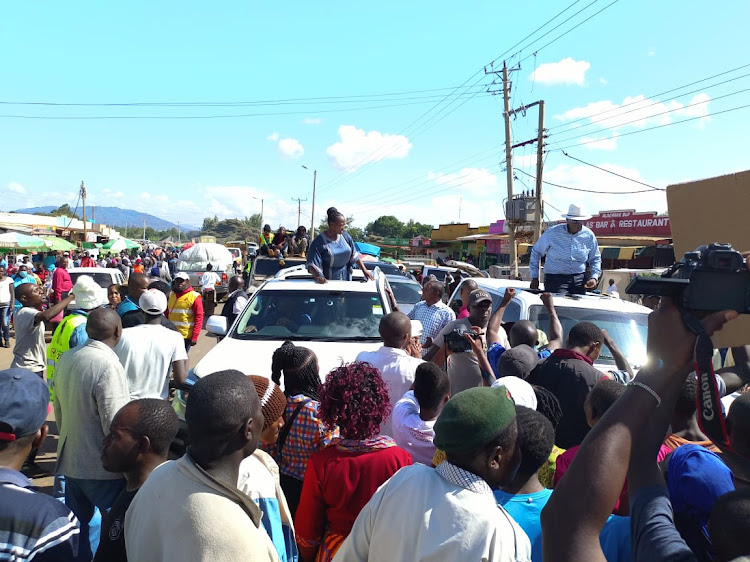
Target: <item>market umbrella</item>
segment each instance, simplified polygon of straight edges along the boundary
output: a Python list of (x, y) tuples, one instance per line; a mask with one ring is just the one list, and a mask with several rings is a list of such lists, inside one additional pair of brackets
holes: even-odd
[(51, 243), (38, 237), (31, 236), (16, 232), (7, 232), (0, 235), (0, 248), (7, 249), (41, 249), (49, 246)]
[(187, 243), (186, 243), (181, 246), (181, 250), (184, 251), (190, 248), (196, 244), (193, 242), (189, 242)]
[(125, 238), (118, 238), (120, 239), (111, 240), (102, 246), (102, 251), (105, 253), (117, 253), (123, 250), (140, 249), (140, 245), (133, 241)]
[(62, 238), (50, 235), (43, 235), (38, 237), (49, 242), (49, 248), (54, 251), (67, 251), (76, 249), (76, 245)]

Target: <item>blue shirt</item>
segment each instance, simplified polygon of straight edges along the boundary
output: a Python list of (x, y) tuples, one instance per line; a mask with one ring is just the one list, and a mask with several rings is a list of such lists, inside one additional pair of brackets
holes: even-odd
[[(532, 547), (532, 562), (542, 562), (542, 541), (541, 512), (549, 500), (553, 490), (545, 489), (531, 494), (510, 494), (500, 490), (495, 490), (494, 495), (498, 505), (503, 506), (528, 536)], [(630, 544), (630, 518), (610, 515), (605, 524), (600, 534), (600, 544), (603, 552), (608, 562), (627, 562), (631, 561)]]
[(590, 229), (584, 226), (575, 234), (571, 234), (568, 230), (566, 222), (549, 228), (533, 246), (529, 263), (531, 278), (539, 278), (539, 269), (542, 256), (546, 256), (544, 272), (550, 274), (576, 274), (585, 273), (587, 263), (591, 270), (591, 276), (598, 279), (601, 277), (601, 256), (596, 237)]
[[(423, 345), (426, 345), (427, 338), (435, 339), (444, 327), (450, 322), (456, 320), (456, 316), (453, 310), (441, 301), (431, 305), (427, 305), (426, 301), (420, 301), (413, 307), (407, 316), (412, 320), (418, 320), (422, 323), (423, 329), (423, 333), (420, 340)], [(425, 354), (429, 349), (424, 349)]]
[(310, 246), (307, 258), (307, 268), (329, 280), (352, 280), (352, 266), (359, 259), (360, 255), (351, 236), (345, 232), (338, 236), (336, 240), (330, 238), (322, 231)]
[(0, 559), (25, 560), (32, 559), (41, 561), (50, 560), (65, 562), (75, 560), (78, 553), (78, 545), (80, 530), (78, 520), (65, 504), (49, 496), (34, 491), (30, 480), (21, 473), (6, 467), (0, 467)]

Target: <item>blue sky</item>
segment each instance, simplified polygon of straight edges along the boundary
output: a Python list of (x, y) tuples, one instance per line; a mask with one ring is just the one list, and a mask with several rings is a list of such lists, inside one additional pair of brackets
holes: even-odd
[[(302, 221), (309, 226), (312, 189), (312, 169), (318, 169), (317, 221), (332, 204), (363, 226), (383, 213), (434, 224), (460, 220), (478, 226), (501, 218), (506, 191), (503, 148), (502, 97), (484, 93), (491, 80), (480, 69), (574, 1), (498, 2), (254, 2), (229, 0), (219, 3), (179, 2), (5, 2), (0, 8), (0, 103), (0, 116), (0, 185), (3, 211), (34, 205), (75, 203), (79, 181), (86, 181), (90, 204), (132, 208), (188, 224), (200, 224), (204, 216), (241, 217), (258, 211), (263, 198), (266, 223), (295, 227), (298, 197), (304, 199)], [(729, 173), (747, 168), (746, 139), (750, 108), (714, 115), (750, 103), (750, 66), (662, 96), (648, 97), (749, 63), (745, 25), (750, 19), (750, 2), (734, 2), (714, 11), (697, 2), (628, 0), (582, 0), (506, 56), (509, 65), (522, 67), (513, 73), (512, 106), (544, 99), (549, 133), (544, 178), (559, 185), (605, 192), (623, 192), (649, 189), (566, 158), (559, 148), (580, 159), (654, 186)], [(572, 201), (591, 209), (667, 210), (664, 193), (588, 194), (545, 185), (546, 214), (555, 219)], [(533, 185), (535, 146), (514, 150), (518, 191)], [(533, 109), (513, 121), (514, 143), (536, 137), (537, 112)], [(22, 105), (32, 102), (67, 104), (210, 103), (218, 106), (156, 106)], [(599, 14), (548, 46), (543, 45), (602, 9)], [(694, 120), (649, 131), (643, 129), (685, 119)]]

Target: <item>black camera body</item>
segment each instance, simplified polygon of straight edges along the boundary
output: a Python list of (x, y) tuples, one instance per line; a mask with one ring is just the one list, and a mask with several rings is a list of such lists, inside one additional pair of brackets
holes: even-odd
[(694, 251), (686, 253), (683, 259), (672, 266), (660, 277), (637, 277), (631, 281), (626, 290), (627, 294), (641, 294), (673, 297), (683, 309), (708, 312), (727, 310), (734, 310), (741, 314), (750, 313), (750, 275), (744, 257), (729, 244), (713, 243), (707, 246), (701, 246)]
[(450, 351), (454, 353), (461, 352), (468, 352), (473, 351), (470, 344), (466, 339), (464, 335), (468, 333), (473, 339), (479, 336), (471, 331), (459, 327), (445, 334), (444, 339), (445, 344)]

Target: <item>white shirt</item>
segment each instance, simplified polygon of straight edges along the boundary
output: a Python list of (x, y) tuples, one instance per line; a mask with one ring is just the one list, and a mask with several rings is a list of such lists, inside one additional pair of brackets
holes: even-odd
[(359, 514), (350, 533), (335, 556), (334, 562), (439, 561), (527, 562), (531, 560), (531, 546), (527, 535), (502, 507), (496, 504), (491, 488), (484, 480), (445, 461), (435, 469), (418, 464), (402, 468), (379, 488)]
[(619, 298), (619, 295), (617, 287), (615, 284), (614, 284), (607, 286), (606, 293), (615, 297)]
[(220, 277), (213, 271), (207, 271), (202, 275), (200, 279), (201, 291), (215, 290), (215, 285), (220, 283), (221, 281)]
[(42, 372), (46, 381), (46, 358), (45, 323), (41, 321), (35, 325), (34, 320), (40, 311), (31, 307), (23, 307), (14, 313), (15, 341), (13, 352), (14, 356), (10, 366), (14, 368), (24, 368), (37, 373)]
[(436, 448), (433, 443), (435, 420), (428, 421), (422, 420), (419, 414), (420, 407), (413, 390), (409, 390), (394, 406), (392, 417), (392, 424), (393, 438), (399, 446), (411, 453), (414, 461), (431, 467)]
[[(369, 363), (380, 371), (382, 377), (388, 386), (389, 398), (392, 407), (408, 391), (414, 381), (416, 368), (423, 360), (409, 356), (404, 350), (383, 346), (375, 352), (360, 352), (355, 360)], [(382, 423), (380, 435), (392, 436), (392, 417), (390, 416)]]
[(160, 325), (144, 324), (124, 329), (120, 340), (114, 350), (125, 370), (129, 390), (131, 399), (146, 398), (167, 398), (170, 369), (173, 362), (188, 359), (183, 338), (180, 333)]
[(11, 300), (10, 287), (15, 283), (11, 277), (5, 276), (0, 282), (0, 303), (5, 304), (9, 304)]

